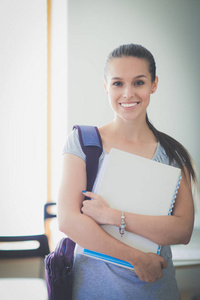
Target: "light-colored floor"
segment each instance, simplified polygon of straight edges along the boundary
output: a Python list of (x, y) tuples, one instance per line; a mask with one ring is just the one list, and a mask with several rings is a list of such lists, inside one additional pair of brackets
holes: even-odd
[(193, 292), (187, 292), (189, 293), (185, 293), (181, 294), (181, 296), (180, 300), (200, 300), (200, 294), (199, 293), (197, 294)]
[(3, 300), (13, 300), (11, 299), (20, 300), (47, 300), (47, 292), (46, 283), (43, 279), (35, 278), (23, 278), (25, 279), (17, 278), (14, 279), (10, 278), (4, 278), (6, 279), (1, 278), (0, 283), (0, 299)]

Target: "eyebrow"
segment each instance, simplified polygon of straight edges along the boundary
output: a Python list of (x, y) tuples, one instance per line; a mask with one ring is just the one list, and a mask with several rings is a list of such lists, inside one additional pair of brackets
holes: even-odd
[[(134, 79), (145, 78), (147, 78), (147, 76), (143, 75), (139, 75), (135, 77), (134, 78)], [(111, 80), (120, 80), (123, 78), (118, 77), (115, 77), (111, 78)]]

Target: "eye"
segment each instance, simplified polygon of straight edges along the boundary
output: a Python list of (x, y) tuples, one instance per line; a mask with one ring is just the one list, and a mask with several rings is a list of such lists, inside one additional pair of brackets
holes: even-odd
[(135, 86), (139, 86), (144, 84), (144, 81), (140, 80), (138, 82), (137, 80), (134, 84)]
[(122, 82), (118, 81), (117, 81), (112, 84), (115, 86), (122, 86)]

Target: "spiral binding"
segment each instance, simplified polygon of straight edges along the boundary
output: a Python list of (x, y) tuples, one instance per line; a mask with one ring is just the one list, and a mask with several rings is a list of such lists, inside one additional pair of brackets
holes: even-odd
[(173, 207), (174, 207), (175, 202), (179, 188), (181, 179), (182, 179), (182, 178), (181, 174), (177, 183), (176, 187), (172, 200), (172, 202), (169, 209), (168, 215), (171, 215)]
[[(181, 179), (182, 179), (182, 177), (180, 174), (179, 179), (176, 186), (175, 192), (174, 192), (171, 204), (169, 208), (168, 215), (171, 215), (172, 213), (172, 212), (175, 202), (179, 188)], [(157, 254), (159, 255), (161, 250), (161, 246), (159, 245), (157, 250)]]

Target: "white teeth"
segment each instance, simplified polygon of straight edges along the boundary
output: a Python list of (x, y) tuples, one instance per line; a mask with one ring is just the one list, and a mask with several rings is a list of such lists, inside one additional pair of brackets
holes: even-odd
[(121, 103), (122, 108), (123, 107), (127, 107), (127, 108), (129, 107), (133, 107), (137, 105), (137, 103), (128, 103), (130, 104), (126, 103)]

